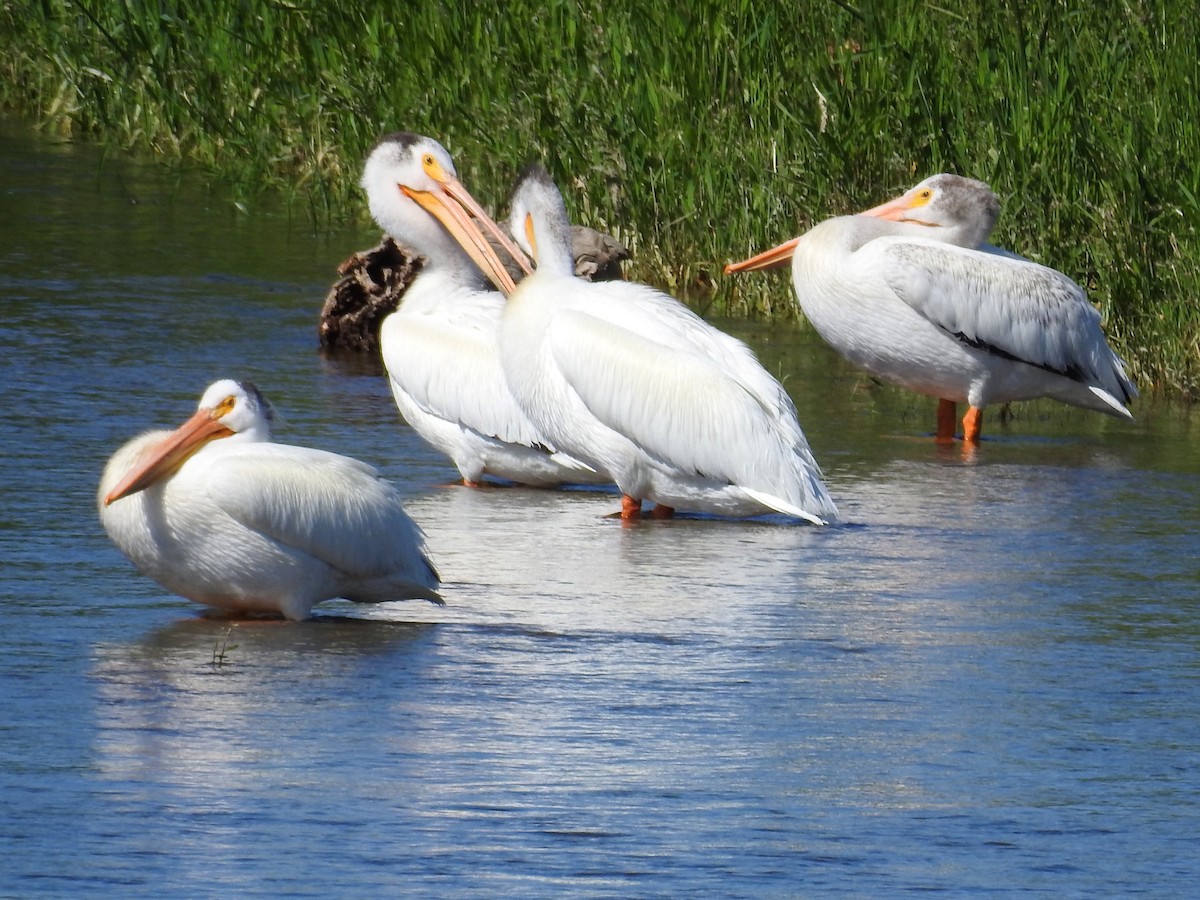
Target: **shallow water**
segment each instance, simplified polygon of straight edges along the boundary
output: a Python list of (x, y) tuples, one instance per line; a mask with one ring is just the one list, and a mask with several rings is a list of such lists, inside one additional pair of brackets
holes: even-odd
[[(52, 145), (0, 127), (0, 277), (3, 398), (0, 633), (0, 895), (463, 896), (891, 895), (905, 892), (1183, 895), (1200, 875), (1194, 837), (1200, 832), (1200, 509), (1195, 415), (1142, 402), (1133, 425), (1048, 404), (1023, 405), (1007, 426), (989, 416), (985, 442), (971, 458), (928, 442), (933, 402), (870, 384), (791, 326), (735, 326), (794, 393), (806, 431), (848, 524), (830, 529), (698, 519), (620, 527), (613, 493), (445, 488), (455, 473), (399, 422), (382, 379), (365, 366), (323, 358), (316, 350), (315, 316), (339, 260), (375, 241), (373, 228), (318, 235), (282, 213), (242, 214), (215, 192), (77, 147)], [(141, 577), (108, 542), (95, 515), (95, 486), (107, 455), (138, 430), (181, 423), (212, 379), (253, 378), (285, 417), (279, 439), (350, 453), (381, 467), (405, 493), (443, 574), (446, 605), (325, 603), (313, 622), (230, 627)]]

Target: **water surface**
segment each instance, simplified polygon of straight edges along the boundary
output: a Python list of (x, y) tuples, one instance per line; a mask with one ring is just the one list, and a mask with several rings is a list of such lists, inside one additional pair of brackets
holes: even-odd
[[(830, 529), (698, 519), (620, 527), (613, 493), (447, 488), (455, 472), (399, 421), (383, 381), (367, 366), (326, 359), (316, 351), (316, 316), (338, 261), (376, 239), (371, 227), (316, 234), (305, 220), (264, 209), (247, 214), (192, 181), (73, 146), (44, 143), (11, 126), (0, 130), (2, 443), (0, 725), (0, 896), (208, 896), (733, 896), (949, 894), (1183, 895), (1200, 875), (1194, 839), (1200, 831), (1200, 554), (1195, 415), (1144, 401), (1134, 425), (1049, 404), (1022, 405), (1006, 426), (989, 414), (985, 443), (970, 457), (929, 443), (934, 403), (870, 383), (794, 326), (730, 324), (787, 384), (847, 524)], [(254, 379), (283, 415), (279, 439), (352, 454), (379, 466), (404, 492), (444, 576), (446, 605), (325, 603), (307, 623), (232, 627), (141, 577), (107, 541), (94, 512), (98, 472), (117, 445), (140, 430), (181, 423), (209, 382), (223, 376)]]

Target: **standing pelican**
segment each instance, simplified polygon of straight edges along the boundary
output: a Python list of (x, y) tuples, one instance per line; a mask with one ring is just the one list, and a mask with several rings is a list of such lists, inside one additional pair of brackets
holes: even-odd
[(395, 133), (382, 138), (367, 159), (361, 181), (375, 221), (395, 239), (413, 247), (427, 259), (398, 308), (384, 320), (380, 332), (381, 352), (395, 400), (406, 421), (427, 441), (452, 459), (466, 484), (478, 484), (484, 473), (531, 485), (612, 481), (587, 465), (555, 452), (514, 400), (505, 384), (495, 339), (505, 296), (489, 287), (484, 272), (508, 292), (514, 285), (478, 227), (487, 228), (522, 260), (519, 252), (459, 183), (450, 156), (436, 140), (408, 133)]
[(375, 469), (358, 460), (320, 450), (270, 442), (271, 408), (252, 384), (221, 379), (206, 390), (194, 415), (175, 432), (153, 431), (127, 442), (110, 460), (101, 479), (98, 498), (100, 518), (111, 539), (139, 570), (170, 590), (195, 601), (236, 613), (275, 613), (296, 621), (307, 617), (315, 603), (337, 597), (369, 603), (420, 597), (440, 604), (437, 573), (423, 551), (423, 535), (402, 507), (400, 495)]
[(623, 495), (622, 518), (640, 518), (643, 497), (658, 503), (657, 514), (668, 515), (674, 508), (735, 516), (755, 515), (776, 511), (824, 525), (838, 516), (797, 420), (794, 405), (778, 381), (769, 375), (746, 345), (712, 327), (672, 297), (646, 286), (625, 282), (589, 283), (573, 277), (567, 218), (561, 195), (543, 168), (535, 165), (523, 171), (514, 194), (510, 223), (518, 241), (537, 261), (537, 272), (519, 283), (505, 306), (500, 331), (501, 357), (509, 386), (529, 416), (556, 446), (613, 476)]
[(937, 440), (953, 440), (956, 422), (956, 402), (970, 405), (963, 419), (963, 440), (979, 440), (983, 407), (989, 404), (1044, 397), (1130, 419), (1126, 404), (1138, 395), (1121, 362), (1105, 341), (1098, 314), (1079, 285), (1061, 273), (985, 243), (999, 214), (999, 201), (985, 183), (949, 174), (929, 177), (898, 198), (854, 216), (835, 217), (820, 223), (803, 235), (745, 261), (725, 267), (727, 273), (775, 267), (792, 260), (794, 284), (800, 306), (821, 336), (850, 362), (881, 379), (939, 399)]

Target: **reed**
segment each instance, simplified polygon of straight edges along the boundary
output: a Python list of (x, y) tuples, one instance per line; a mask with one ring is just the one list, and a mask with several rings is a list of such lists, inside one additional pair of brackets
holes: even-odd
[(696, 0), (647, 4), (630, 0), (513, 0), (499, 3), (288, 0), (42, 0), (0, 4), (0, 106), (37, 115), (44, 128), (201, 165), (250, 204), (265, 190), (307, 205), (318, 222), (365, 217), (356, 182), (360, 163), (379, 133), (401, 128), (437, 135), (456, 157), (463, 180), (485, 201), (501, 207), (511, 175), (529, 158), (540, 155), (560, 182), (575, 218), (616, 233), (635, 249), (634, 276), (664, 285), (701, 309), (733, 315), (787, 315), (794, 310), (785, 279), (723, 279), (720, 265), (799, 232), (824, 217), (872, 205), (934, 171), (955, 171), (988, 181), (1006, 201), (995, 241), (1062, 270), (1084, 284), (1143, 389), (1200, 397), (1200, 240), (1200, 103), (1195, 71), (1200, 19), (1186, 0), (1083, 4), (981, 0), (941, 5), (912, 0), (796, 3), (772, 0)]

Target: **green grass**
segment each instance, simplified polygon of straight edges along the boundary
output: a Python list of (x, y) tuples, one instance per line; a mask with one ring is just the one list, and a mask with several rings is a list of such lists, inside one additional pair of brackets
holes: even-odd
[(324, 2), (320, 0), (141, 0), (0, 2), (0, 107), (36, 116), (47, 131), (96, 138), (118, 148), (153, 152), (207, 169), (250, 204), (266, 190), (305, 205), (317, 222), (366, 217), (356, 182), (361, 161), (379, 133), (400, 128), (433, 134), (451, 149), (467, 187), (494, 207), (502, 206), (511, 176), (529, 158), (541, 156), (561, 184), (575, 218), (622, 236), (635, 249), (634, 277), (663, 285), (701, 309), (737, 315), (790, 315), (793, 301), (785, 279), (720, 277), (720, 265), (797, 233), (827, 216), (873, 205), (935, 171), (954, 171), (989, 181), (1006, 202), (994, 239), (1084, 283), (1143, 390), (1200, 397), (1200, 86), (1196, 82), (1200, 21), (1192, 2), (1067, 3), (966, 1), (961, 3), (733, 0), (530, 2)]

